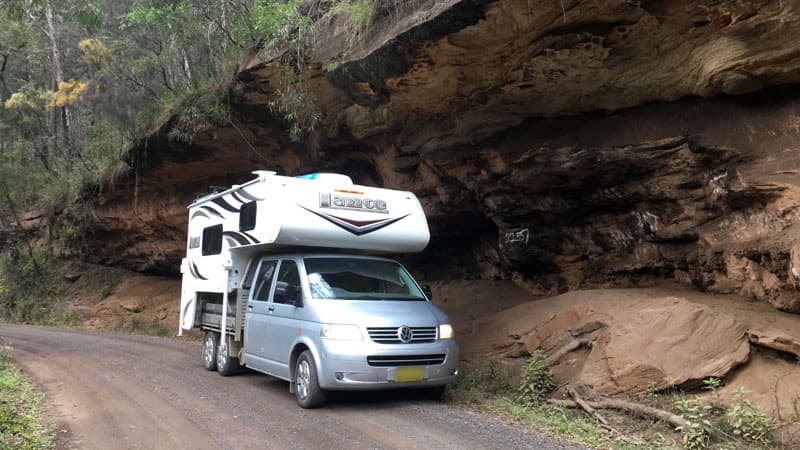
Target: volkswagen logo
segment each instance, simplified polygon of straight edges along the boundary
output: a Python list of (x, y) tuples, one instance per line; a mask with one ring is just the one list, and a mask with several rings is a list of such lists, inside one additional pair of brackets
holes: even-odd
[(398, 328), (397, 335), (400, 341), (404, 343), (406, 343), (410, 342), (413, 338), (413, 333), (410, 327), (406, 326), (402, 326)]

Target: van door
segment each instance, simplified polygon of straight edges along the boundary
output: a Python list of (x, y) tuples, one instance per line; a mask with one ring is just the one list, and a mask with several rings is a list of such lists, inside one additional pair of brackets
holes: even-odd
[(290, 258), (281, 260), (270, 306), (267, 319), (267, 337), (269, 344), (266, 349), (266, 357), (280, 367), (286, 377), (290, 376), (288, 368), (291, 345), (302, 330), (303, 324), (301, 317), (303, 310), (301, 283), (297, 263)]
[(256, 276), (252, 283), (251, 295), (248, 301), (245, 317), (244, 340), (244, 348), (247, 356), (246, 361), (248, 366), (259, 367), (263, 368), (263, 364), (259, 364), (259, 359), (263, 360), (266, 356), (265, 347), (267, 340), (266, 330), (268, 309), (270, 305), (269, 300), (273, 287), (273, 283), (278, 262), (274, 260), (262, 260)]

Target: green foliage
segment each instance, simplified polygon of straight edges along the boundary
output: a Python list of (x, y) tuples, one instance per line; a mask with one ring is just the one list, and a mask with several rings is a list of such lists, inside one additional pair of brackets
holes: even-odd
[(690, 399), (681, 398), (674, 401), (674, 405), (675, 411), (681, 416), (689, 422), (689, 426), (676, 428), (681, 434), (684, 448), (693, 450), (706, 448), (710, 439), (710, 432), (714, 415), (714, 410), (712, 406), (704, 403), (698, 396)]
[(357, 35), (360, 31), (366, 30), (372, 23), (375, 17), (376, 9), (375, 0), (344, 0), (339, 2), (331, 9), (330, 14), (344, 14), (349, 20), (353, 32), (353, 36)]
[[(13, 244), (5, 249), (0, 255), (0, 281), (5, 287), (0, 296), (0, 320), (4, 320), (21, 323), (29, 323), (51, 325), (68, 325), (75, 322), (77, 318), (73, 313), (58, 309), (60, 293), (58, 289), (56, 280), (58, 276), (46, 262), (49, 261), (46, 249), (40, 249), (34, 253), (34, 258), (30, 257), (25, 250)], [(35, 258), (41, 273), (36, 271), (37, 264), (33, 264)]]
[(34, 390), (33, 383), (8, 361), (8, 357), (3, 346), (2, 340), (0, 340), (0, 449), (39, 450), (53, 448), (52, 438), (47, 427), (43, 426), (43, 396)]
[(735, 391), (732, 401), (726, 413), (727, 424), (731, 433), (737, 437), (748, 443), (757, 444), (769, 447), (772, 443), (772, 439), (770, 434), (777, 424), (777, 421), (767, 415), (760, 406), (756, 405), (747, 398), (743, 386)]
[(490, 359), (486, 364), (478, 367), (462, 367), (459, 376), (454, 384), (448, 387), (447, 394), (447, 399), (461, 403), (476, 403), (484, 400), (489, 396), (509, 395), (514, 390), (514, 386), (511, 380), (511, 374), (509, 369), (499, 365), (495, 360)]
[(171, 335), (171, 329), (162, 323), (156, 321), (152, 321), (139, 318), (136, 314), (132, 314), (126, 318), (121, 318), (112, 324), (111, 325), (111, 330), (115, 332), (129, 334), (154, 336), (165, 337)]
[(709, 377), (703, 380), (703, 388), (707, 390), (714, 391), (718, 389), (722, 386), (722, 383), (720, 379), (715, 377)]
[(298, 84), (284, 86), (275, 92), (275, 98), (269, 102), (270, 111), (282, 115), (289, 125), (289, 136), (291, 141), (296, 142), (301, 141), (305, 133), (313, 131), (319, 122), (320, 114), (312, 97)]
[(556, 387), (554, 376), (551, 367), (550, 360), (544, 352), (540, 350), (536, 350), (530, 357), (523, 367), (521, 378), (521, 383), (518, 389), (519, 401), (524, 404), (534, 406), (542, 403)]
[(276, 0), (261, 0), (255, 12), (255, 29), (263, 39), (262, 43), (267, 59), (275, 59), (280, 66), (273, 98), (268, 105), (272, 113), (282, 116), (289, 124), (289, 138), (294, 142), (302, 140), (304, 134), (314, 130), (320, 119), (320, 113), (307, 88), (307, 71), (305, 59), (306, 48), (312, 36), (312, 20), (299, 11), (300, 1), (294, 0), (283, 3)]
[(229, 123), (228, 112), (226, 105), (220, 102), (200, 102), (182, 108), (176, 124), (172, 127), (168, 133), (168, 138), (175, 142), (181, 142), (190, 143), (196, 135), (206, 130), (216, 126), (223, 126)]

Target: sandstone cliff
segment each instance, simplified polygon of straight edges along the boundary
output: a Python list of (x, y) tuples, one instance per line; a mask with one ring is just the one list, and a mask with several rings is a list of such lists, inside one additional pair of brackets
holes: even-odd
[(175, 274), (184, 249), (185, 205), (209, 185), (224, 185), (249, 179), (251, 170), (267, 169), (290, 175), (314, 171), (345, 172), (360, 182), (414, 190), (421, 198), (432, 223), (432, 244), (413, 264), (428, 279), (461, 278), (514, 279), (534, 292), (556, 293), (579, 288), (638, 285), (669, 278), (714, 292), (743, 294), (800, 313), (800, 247), (797, 243), (800, 157), (796, 150), (800, 129), (800, 75), (800, 4), (792, 1), (748, 0), (581, 0), (547, 1), (498, 0), (493, 2), (412, 0), (379, 3), (374, 23), (354, 32), (346, 17), (335, 14), (317, 22), (309, 90), (321, 112), (320, 125), (298, 145), (287, 140), (286, 123), (266, 108), (276, 85), (276, 66), (257, 57), (243, 65), (229, 91), (233, 124), (204, 131), (189, 144), (171, 142), (166, 135), (179, 118), (174, 116), (138, 142), (128, 155), (128, 168), (105, 187), (96, 215), (94, 260), (154, 273)]

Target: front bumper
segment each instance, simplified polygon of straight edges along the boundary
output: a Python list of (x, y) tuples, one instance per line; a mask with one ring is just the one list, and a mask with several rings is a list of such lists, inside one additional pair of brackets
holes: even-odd
[[(417, 344), (377, 344), (370, 341), (337, 341), (322, 339), (318, 375), (320, 387), (329, 390), (360, 390), (426, 387), (443, 385), (455, 380), (458, 372), (459, 350), (455, 339), (439, 340), (433, 343)], [(434, 354), (444, 354), (444, 362), (440, 364), (419, 366), (422, 370), (422, 379), (417, 381), (394, 381), (397, 367), (372, 366), (367, 361), (367, 357), (378, 356), (392, 357), (401, 356), (431, 355)]]

